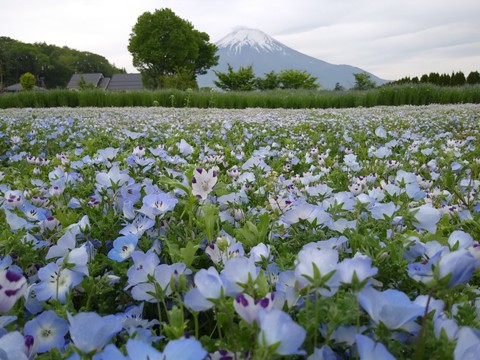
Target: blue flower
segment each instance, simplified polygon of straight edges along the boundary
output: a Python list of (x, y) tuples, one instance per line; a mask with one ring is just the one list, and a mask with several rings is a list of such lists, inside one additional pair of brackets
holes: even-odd
[(110, 341), (110, 339), (122, 329), (122, 320), (113, 315), (108, 315), (103, 317), (93, 312), (89, 312), (79, 313), (74, 316), (67, 312), (68, 319), (70, 324), (69, 327), (70, 336), (76, 348), (85, 355), (96, 350), (102, 350), (105, 345)]
[(480, 352), (480, 334), (478, 329), (473, 329), (469, 327), (464, 327), (459, 330), (458, 335), (456, 346), (454, 352), (454, 360), (473, 359), (477, 359)]
[(417, 326), (414, 322), (418, 317), (423, 315), (425, 308), (412, 302), (404, 292), (390, 289), (382, 292), (376, 290), (370, 287), (365, 287), (358, 295), (358, 299), (361, 306), (370, 316), (374, 323), (378, 324), (381, 322), (390, 330), (400, 329), (417, 331)]
[(200, 360), (204, 359), (207, 355), (207, 351), (204, 350), (200, 342), (193, 338), (183, 338), (169, 341), (165, 347), (162, 354), (163, 355), (162, 359), (169, 360)]
[(169, 194), (163, 192), (158, 194), (152, 194), (146, 195), (143, 199), (143, 205), (139, 212), (144, 214), (155, 221), (156, 216), (161, 215), (169, 211), (173, 210), (178, 201), (177, 199), (173, 197)]
[(304, 354), (304, 351), (299, 350), (299, 348), (303, 343), (306, 336), (306, 331), (301, 326), (294, 322), (288, 314), (278, 309), (272, 309), (268, 311), (260, 311), (257, 316), (257, 318), (260, 329), (258, 336), (258, 341), (262, 346), (267, 347), (274, 345), (278, 345), (275, 349), (276, 353), (281, 355)]
[(51, 298), (59, 300), (63, 305), (66, 301), (66, 296), (70, 289), (80, 284), (84, 276), (84, 274), (62, 267), (53, 262), (38, 270), (38, 276), (41, 281), (36, 287), (37, 300), (45, 301)]
[(451, 276), (447, 286), (452, 287), (459, 284), (464, 284), (469, 281), (472, 276), (478, 262), (478, 261), (471, 253), (464, 249), (459, 250), (442, 255), (438, 263), (439, 273), (439, 279), (442, 279), (448, 276)]
[(138, 238), (136, 234), (131, 234), (119, 237), (113, 241), (113, 248), (109, 251), (108, 256), (109, 259), (114, 260), (118, 262), (121, 262), (129, 258), (134, 251), (136, 246), (138, 242)]
[(33, 336), (39, 354), (50, 350), (53, 348), (61, 349), (65, 343), (65, 336), (68, 331), (68, 324), (66, 320), (57, 316), (54, 311), (46, 311), (26, 323), (24, 327), (24, 334)]
[(184, 302), (187, 307), (195, 311), (203, 311), (211, 308), (214, 304), (208, 299), (219, 299), (224, 288), (223, 282), (218, 272), (213, 266), (208, 269), (200, 269), (195, 275), (194, 280), (196, 287), (190, 290), (185, 296)]
[(355, 336), (358, 352), (361, 360), (395, 360), (395, 358), (386, 348), (382, 343), (377, 343), (365, 336), (360, 334)]

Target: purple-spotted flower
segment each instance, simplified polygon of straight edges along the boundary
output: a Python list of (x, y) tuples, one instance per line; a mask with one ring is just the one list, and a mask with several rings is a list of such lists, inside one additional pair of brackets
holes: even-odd
[(119, 237), (113, 241), (113, 248), (109, 251), (108, 256), (109, 259), (119, 262), (121, 262), (129, 258), (134, 251), (138, 242), (138, 236), (135, 234), (127, 234), (129, 235)]
[(233, 305), (235, 310), (240, 317), (245, 321), (251, 325), (257, 320), (258, 313), (263, 310), (268, 311), (274, 308), (274, 301), (275, 295), (274, 293), (270, 293), (265, 297), (257, 300), (253, 299), (250, 295), (243, 293), (236, 295)]
[(25, 351), (26, 346), (24, 337), (19, 331), (15, 331), (6, 334), (0, 337), (0, 359), (11, 360), (27, 360), (29, 359), (26, 354)]
[(7, 269), (2, 269), (0, 272), (0, 313), (6, 312), (10, 310), (14, 305), (19, 298), (22, 297), (27, 287), (27, 283), (26, 279), (23, 275), (11, 270)]
[(202, 168), (195, 168), (192, 179), (192, 194), (201, 200), (205, 200), (210, 192), (212, 191), (217, 182), (217, 171), (214, 169), (206, 170)]

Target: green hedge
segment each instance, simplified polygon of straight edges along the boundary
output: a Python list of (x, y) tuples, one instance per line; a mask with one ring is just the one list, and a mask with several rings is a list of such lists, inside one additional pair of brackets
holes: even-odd
[(334, 108), (386, 106), (439, 104), (470, 103), (480, 103), (480, 86), (444, 87), (421, 85), (414, 85), (382, 86), (368, 91), (341, 91), (285, 90), (242, 92), (188, 91), (170, 90), (126, 92), (107, 92), (98, 90), (84, 91), (53, 90), (40, 92), (33, 91), (10, 94), (6, 93), (0, 95), (0, 108), (39, 107), (133, 107), (137, 106), (190, 107), (205, 108), (209, 107), (224, 108), (250, 108), (254, 107), (269, 108)]

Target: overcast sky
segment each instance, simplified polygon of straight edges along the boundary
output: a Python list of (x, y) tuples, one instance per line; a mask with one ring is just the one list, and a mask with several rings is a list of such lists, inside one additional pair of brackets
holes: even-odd
[(406, 76), (419, 76), (432, 71), (442, 73), (480, 71), (480, 0), (127, 0), (0, 0), (0, 36), (6, 36), (25, 42), (42, 42), (100, 54), (119, 67), (124, 67), (130, 72), (135, 72), (127, 46), (132, 27), (143, 12), (169, 7), (180, 17), (191, 22), (197, 30), (208, 33), (212, 42), (218, 41), (238, 26), (244, 26), (262, 30), (284, 44), (296, 50), (333, 64), (346, 64), (359, 67), (384, 79), (394, 80)]

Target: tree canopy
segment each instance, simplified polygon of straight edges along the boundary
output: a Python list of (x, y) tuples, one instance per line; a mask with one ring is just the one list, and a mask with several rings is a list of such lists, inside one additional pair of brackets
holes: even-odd
[(65, 87), (73, 74), (76, 73), (99, 72), (108, 77), (115, 73), (125, 73), (125, 69), (120, 69), (109, 63), (107, 59), (100, 55), (84, 51), (80, 51), (66, 47), (61, 47), (44, 43), (35, 43), (33, 44), (25, 43), (6, 37), (0, 37), (0, 87), (14, 84), (19, 82), (20, 76), (28, 72), (35, 76), (36, 79), (42, 79), (45, 86), (49, 88)]
[(257, 89), (260, 90), (271, 90), (279, 88), (284, 89), (318, 89), (320, 85), (316, 83), (317, 78), (310, 75), (307, 72), (293, 69), (287, 69), (277, 73), (273, 71), (266, 73), (264, 77), (256, 77), (252, 65), (245, 67), (240, 67), (236, 72), (229, 63), (228, 65), (227, 72), (223, 73), (218, 71), (214, 71), (218, 79), (214, 84), (222, 90), (231, 91), (248, 91)]
[(217, 47), (209, 41), (209, 35), (194, 29), (191, 23), (179, 17), (169, 9), (160, 9), (152, 13), (148, 12), (143, 13), (138, 19), (132, 30), (129, 41), (128, 49), (133, 57), (133, 65), (139, 69), (142, 74), (147, 87), (154, 88), (162, 87), (172, 82), (170, 78), (185, 79), (186, 74), (190, 74), (190, 79), (196, 84), (196, 75), (205, 74), (208, 69), (218, 63)]

